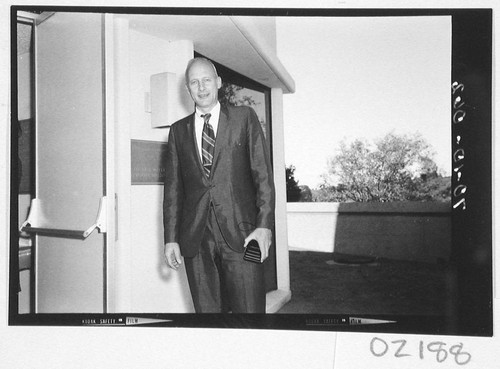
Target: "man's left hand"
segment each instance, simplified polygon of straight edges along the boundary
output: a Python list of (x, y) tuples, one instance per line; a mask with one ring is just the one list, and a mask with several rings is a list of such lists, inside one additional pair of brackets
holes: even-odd
[(267, 259), (272, 241), (272, 230), (265, 228), (256, 228), (245, 240), (244, 247), (246, 248), (248, 244), (251, 240), (256, 240), (259, 245), (261, 253), (261, 262)]

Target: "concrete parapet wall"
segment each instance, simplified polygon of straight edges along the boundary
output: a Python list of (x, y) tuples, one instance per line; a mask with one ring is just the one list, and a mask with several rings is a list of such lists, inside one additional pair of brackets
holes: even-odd
[(287, 203), (288, 241), (291, 250), (330, 252), (386, 258), (398, 260), (429, 262), (435, 262), (440, 259), (449, 260), (451, 248), (451, 206), (447, 203), (425, 202), (395, 202), (391, 203)]

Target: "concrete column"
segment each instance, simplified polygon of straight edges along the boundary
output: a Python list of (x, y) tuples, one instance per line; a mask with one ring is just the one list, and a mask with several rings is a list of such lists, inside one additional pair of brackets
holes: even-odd
[(272, 88), (271, 93), (272, 129), (273, 155), (274, 178), (276, 189), (276, 209), (275, 213), (276, 223), (275, 227), (276, 237), (277, 286), (278, 290), (267, 293), (267, 313), (275, 312), (291, 299), (288, 246), (286, 194), (284, 139), (283, 98), (283, 91), (279, 88)]

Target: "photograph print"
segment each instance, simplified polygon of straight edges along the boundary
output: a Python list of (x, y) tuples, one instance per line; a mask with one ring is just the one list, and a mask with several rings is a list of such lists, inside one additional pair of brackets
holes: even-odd
[(9, 262), (9, 324), (35, 326), (147, 325), (152, 327), (239, 328), (492, 336), (492, 144), (492, 13), (490, 9), (336, 9), (246, 9), (100, 8), (13, 6), (11, 12), (12, 73), (11, 78), (11, 238)]

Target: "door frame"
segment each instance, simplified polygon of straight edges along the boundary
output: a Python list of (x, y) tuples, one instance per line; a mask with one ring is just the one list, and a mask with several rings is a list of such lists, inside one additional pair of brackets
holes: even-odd
[[(18, 127), (19, 117), (18, 102), (19, 98), (18, 77), (19, 72), (17, 56), (18, 48), (17, 42), (12, 42), (11, 59), (11, 146), (10, 212), (10, 237), (9, 260), (9, 325), (19, 314), (20, 271), (19, 266), (19, 239), (20, 235), (19, 228), (19, 175), (20, 171), (19, 164), (19, 134)], [(31, 77), (30, 85), (31, 103), (31, 113), (29, 118), (32, 122), (30, 146), (30, 155), (31, 167), (27, 170), (31, 171), (30, 196), (35, 197), (35, 183), (36, 179), (34, 167), (35, 163), (35, 139), (36, 131), (35, 124), (36, 114), (34, 103), (35, 99), (34, 72), (34, 45), (36, 24), (46, 19), (49, 15), (44, 15), (21, 11), (11, 14), (11, 40), (17, 40), (17, 25), (20, 23), (32, 26), (30, 63)], [(34, 260), (34, 240), (32, 240), (30, 255), (29, 300), (29, 312), (35, 312), (35, 300), (34, 285), (35, 281)]]

